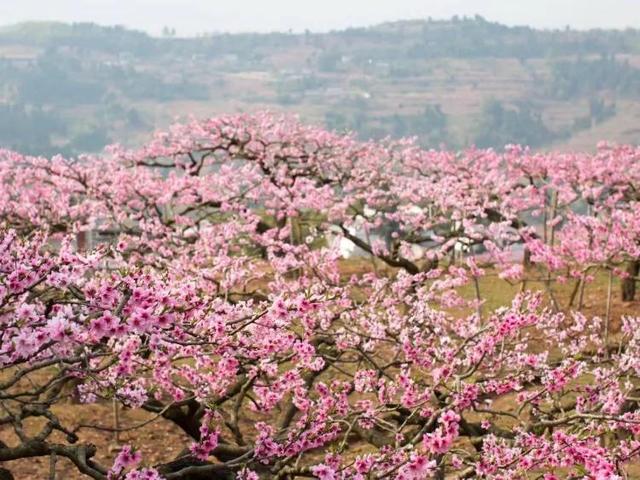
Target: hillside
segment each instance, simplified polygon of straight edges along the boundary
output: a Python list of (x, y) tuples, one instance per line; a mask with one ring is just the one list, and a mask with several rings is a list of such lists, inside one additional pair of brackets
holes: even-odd
[(471, 145), (500, 148), (507, 143), (523, 143), (538, 149), (592, 149), (602, 137), (617, 142), (639, 143), (640, 133), (640, 30), (545, 31), (522, 27), (508, 27), (477, 17), (388, 23), (367, 28), (316, 34), (215, 34), (193, 38), (155, 37), (118, 27), (104, 27), (93, 24), (31, 23), (0, 27), (0, 146), (41, 154), (95, 152), (114, 140), (134, 145), (154, 130), (183, 115), (199, 116), (265, 109), (297, 113), (305, 120), (339, 130), (354, 130), (362, 138), (417, 136), (424, 146), (461, 148)]

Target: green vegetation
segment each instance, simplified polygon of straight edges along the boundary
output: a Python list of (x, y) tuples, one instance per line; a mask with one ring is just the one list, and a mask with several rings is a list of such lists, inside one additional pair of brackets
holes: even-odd
[(534, 147), (545, 145), (559, 138), (560, 134), (552, 132), (544, 125), (540, 113), (529, 104), (524, 102), (514, 107), (505, 107), (500, 101), (492, 100), (484, 104), (482, 117), (475, 143), (479, 147), (484, 148), (519, 143)]
[(64, 135), (66, 131), (66, 123), (55, 113), (45, 111), (40, 107), (28, 108), (22, 105), (0, 105), (0, 145), (9, 148), (30, 154), (43, 154), (48, 155), (56, 153), (52, 143), (55, 135)]
[(579, 59), (575, 61), (562, 61), (554, 64), (552, 70), (552, 78), (549, 86), (551, 94), (562, 99), (568, 99), (605, 90), (618, 92), (626, 96), (640, 97), (640, 70), (631, 66), (628, 61), (620, 62), (616, 60), (614, 56), (604, 56), (597, 60), (589, 60)]

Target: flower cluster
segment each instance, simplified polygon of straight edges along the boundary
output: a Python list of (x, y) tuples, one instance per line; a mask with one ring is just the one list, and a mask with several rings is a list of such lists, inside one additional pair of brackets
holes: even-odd
[[(526, 478), (632, 478), (639, 459), (640, 319), (620, 317), (621, 328), (613, 332), (612, 287), (615, 277), (633, 291), (640, 258), (640, 148), (603, 146), (594, 154), (536, 154), (512, 145), (503, 154), (475, 149), (463, 152), (425, 151), (410, 142), (365, 142), (301, 124), (295, 119), (261, 114), (226, 116), (174, 126), (137, 150), (114, 147), (101, 157), (43, 159), (0, 151), (0, 432), (13, 431), (12, 442), (0, 443), (0, 462), (54, 454), (68, 458), (87, 477), (102, 480), (147, 480), (187, 478), (189, 474), (250, 480), (312, 476), (319, 479)], [(189, 439), (179, 457), (151, 463), (132, 446), (123, 447), (112, 466), (101, 465), (79, 426), (63, 424), (55, 407), (72, 395), (84, 402), (111, 402), (153, 413), (152, 421), (173, 422)], [(590, 284), (609, 277), (603, 318), (587, 314), (583, 308)], [(37, 416), (39, 432), (24, 427)], [(500, 289), (499, 305), (487, 287)]]

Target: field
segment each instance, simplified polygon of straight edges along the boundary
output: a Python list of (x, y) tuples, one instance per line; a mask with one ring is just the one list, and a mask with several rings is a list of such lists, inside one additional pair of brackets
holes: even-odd
[[(530, 60), (523, 64), (514, 59), (466, 59), (444, 58), (425, 62), (415, 67), (420, 73), (404, 78), (390, 78), (382, 72), (347, 67), (343, 72), (325, 74), (314, 71), (313, 76), (327, 85), (324, 89), (303, 92), (289, 105), (281, 103), (277, 88), (289, 78), (299, 79), (300, 73), (282, 74), (279, 68), (291, 71), (304, 62), (300, 59), (283, 67), (252, 72), (219, 72), (211, 76), (211, 85), (205, 85), (209, 92), (210, 100), (186, 101), (168, 101), (161, 104), (145, 102), (132, 104), (148, 119), (148, 123), (164, 129), (187, 111), (197, 117), (220, 113), (236, 113), (267, 110), (298, 115), (306, 122), (324, 126), (328, 114), (339, 112), (348, 118), (363, 115), (371, 120), (370, 129), (395, 135), (376, 119), (396, 115), (408, 117), (421, 115), (427, 105), (440, 105), (448, 120), (450, 138), (442, 140), (451, 145), (472, 145), (476, 139), (478, 125), (482, 122), (482, 108), (489, 100), (499, 100), (507, 105), (517, 105), (524, 101), (533, 103), (551, 130), (572, 132), (566, 137), (538, 147), (546, 150), (593, 151), (598, 141), (603, 139), (622, 144), (637, 142), (638, 132), (631, 127), (640, 120), (640, 103), (635, 99), (619, 99), (615, 92), (601, 91), (601, 97), (616, 103), (616, 115), (600, 123), (576, 132), (571, 131), (575, 119), (589, 115), (589, 97), (566, 100), (550, 98), (540, 90), (540, 84), (550, 76), (550, 63), (545, 60)], [(202, 78), (202, 71), (216, 71), (216, 63), (197, 65), (191, 73), (193, 77)], [(141, 136), (130, 137), (126, 130), (114, 132), (114, 137), (126, 139), (132, 145), (140, 142)], [(629, 62), (640, 63), (640, 56), (629, 56)], [(573, 61), (573, 56), (555, 60)], [(347, 123), (347, 128), (357, 128)]]

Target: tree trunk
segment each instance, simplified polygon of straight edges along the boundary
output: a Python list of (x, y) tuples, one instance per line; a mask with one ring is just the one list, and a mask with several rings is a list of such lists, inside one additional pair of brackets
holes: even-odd
[(629, 278), (624, 278), (621, 283), (622, 293), (622, 301), (632, 301), (635, 299), (636, 287), (636, 278), (640, 272), (640, 260), (634, 260), (627, 264), (626, 272), (629, 276)]
[(10, 471), (4, 468), (0, 468), (0, 480), (14, 480), (14, 477)]

